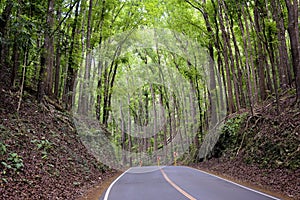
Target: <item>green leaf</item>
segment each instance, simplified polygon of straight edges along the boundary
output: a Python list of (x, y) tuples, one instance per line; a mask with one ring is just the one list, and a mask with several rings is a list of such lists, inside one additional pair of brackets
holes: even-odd
[(0, 143), (0, 154), (3, 155), (6, 153), (7, 149), (6, 150), (6, 145), (2, 143)]
[(24, 167), (23, 163), (18, 163), (15, 165), (16, 169), (20, 169), (20, 168)]

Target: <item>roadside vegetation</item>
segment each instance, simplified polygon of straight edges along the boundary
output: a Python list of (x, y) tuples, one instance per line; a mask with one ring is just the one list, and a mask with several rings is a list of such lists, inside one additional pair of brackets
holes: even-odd
[(264, 192), (273, 191), (273, 193), (282, 194), (281, 198), (288, 199), (299, 199), (299, 186), (297, 177), (300, 177), (300, 139), (299, 135), (300, 131), (300, 114), (299, 110), (294, 102), (294, 91), (290, 90), (280, 96), (280, 107), (282, 111), (280, 115), (276, 115), (276, 105), (274, 102), (274, 97), (271, 97), (261, 105), (255, 109), (255, 115), (253, 116), (247, 111), (233, 114), (228, 117), (224, 126), (218, 142), (210, 156), (206, 158), (206, 161), (199, 163), (194, 161), (188, 163), (190, 165), (207, 170), (235, 181), (239, 181), (243, 184), (251, 184), (259, 188)]
[(0, 199), (75, 199), (85, 194), (90, 188), (100, 184), (109, 177), (114, 175), (115, 171), (109, 168), (98, 161), (88, 151), (81, 141), (75, 130), (72, 120), (67, 112), (56, 110), (54, 106), (47, 102), (42, 105), (36, 103), (35, 98), (26, 92), (24, 97), (24, 101), (18, 114), (16, 114), (16, 105), (18, 101), (17, 93), (1, 88), (0, 103), (0, 114), (1, 118), (0, 129)]

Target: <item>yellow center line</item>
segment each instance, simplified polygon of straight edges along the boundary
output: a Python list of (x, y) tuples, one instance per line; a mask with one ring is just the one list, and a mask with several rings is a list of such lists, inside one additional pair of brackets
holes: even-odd
[(166, 174), (161, 168), (160, 170), (161, 172), (166, 181), (178, 191), (190, 200), (198, 200), (192, 196), (182, 189), (171, 180), (169, 178)]

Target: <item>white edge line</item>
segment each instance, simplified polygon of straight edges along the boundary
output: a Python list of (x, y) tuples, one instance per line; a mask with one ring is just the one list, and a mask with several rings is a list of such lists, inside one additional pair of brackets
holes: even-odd
[(199, 171), (206, 174), (217, 178), (225, 181), (238, 186), (240, 187), (248, 190), (262, 195), (276, 200), (282, 200), (280, 199), (275, 197), (262, 192), (258, 191), (242, 185), (229, 180), (225, 179), (213, 174), (211, 174), (207, 172), (203, 171), (199, 169), (197, 169), (190, 167), (186, 166), (186, 167), (194, 170)]
[(125, 174), (130, 170), (130, 168), (124, 172), (116, 179), (111, 183), (109, 187), (106, 191), (104, 198), (104, 200), (108, 200), (108, 198), (110, 191), (115, 183)]

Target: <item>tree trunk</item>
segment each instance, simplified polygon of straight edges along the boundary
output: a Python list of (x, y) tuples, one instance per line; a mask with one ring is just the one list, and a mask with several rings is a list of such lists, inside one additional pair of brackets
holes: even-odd
[(118, 63), (116, 63), (115, 62), (114, 67), (110, 80), (111, 78), (109, 85), (108, 95), (107, 108), (109, 109), (106, 109), (105, 121), (104, 125), (108, 126), (107, 125), (108, 119), (109, 117), (109, 113), (111, 109), (111, 104), (112, 90), (114, 83), (117, 72), (118, 67)]
[[(60, 74), (61, 56), (61, 35), (60, 30), (58, 36), (57, 34), (56, 43), (56, 56), (55, 69), (55, 73), (54, 90), (54, 94), (57, 99), (59, 99), (60, 93), (59, 94), (60, 88), (59, 89), (60, 78)], [(61, 8), (58, 8), (57, 13), (57, 21), (60, 21), (61, 17)]]
[(286, 44), (285, 30), (284, 26), (284, 22), (282, 16), (281, 18), (282, 14), (280, 3), (278, 0), (272, 0), (274, 1), (270, 1), (272, 10), (273, 18), (275, 20), (277, 28), (278, 47), (279, 53), (279, 62), (278, 69), (280, 81), (280, 86), (282, 89), (286, 89), (289, 83), (288, 82), (289, 74), (288, 76), (289, 67), (288, 60), (288, 56)]
[(126, 161), (127, 161), (125, 152), (126, 146), (126, 140), (125, 121), (126, 120), (123, 113), (123, 106), (124, 105), (120, 104), (120, 108), (118, 109), (120, 109), (121, 125), (121, 138), (122, 156), (121, 154), (122, 158), (122, 164), (125, 165)]
[[(53, 33), (54, 21), (54, 8), (55, 0), (49, 0), (48, 12), (47, 16), (48, 32), (47, 37), (45, 40), (45, 47), (47, 47), (46, 53), (47, 51), (46, 60), (46, 66), (47, 72), (46, 76), (47, 76), (45, 92), (47, 95), (51, 95), (53, 91), (52, 92), (53, 86), (53, 74), (54, 54), (54, 37), (52, 31)], [(46, 42), (46, 40), (47, 38), (48, 42)]]
[[(251, 24), (253, 24), (252, 16), (250, 13), (248, 6), (246, 6), (242, 8), (242, 12), (245, 24), (246, 29), (246, 33), (248, 42), (248, 50), (250, 73), (251, 82), (253, 91), (253, 102), (252, 100), (253, 106), (258, 102), (258, 95), (257, 82), (255, 70), (253, 55), (253, 50), (251, 40), (251, 33), (249, 27), (251, 27), (251, 29), (254, 33), (255, 30), (253, 30), (253, 26), (250, 26)], [(249, 18), (250, 24), (248, 22), (248, 20), (244, 11), (244, 9), (245, 7)]]
[(242, 69), (241, 71), (242, 61), (241, 56), (238, 44), (236, 38), (235, 34), (234, 33), (234, 26), (233, 28), (234, 23), (234, 19), (232, 15), (230, 15), (230, 30), (232, 35), (233, 45), (234, 43), (235, 56), (235, 60), (237, 72), (237, 85), (239, 97), (240, 102), (240, 106), (243, 108), (247, 107), (246, 106), (245, 98), (244, 93), (243, 86)]
[(51, 33), (53, 26), (54, 22), (54, 18), (53, 14), (54, 10), (54, 0), (48, 0), (48, 1), (47, 24), (48, 28), (45, 32), (45, 35), (43, 49), (41, 55), (41, 66), (39, 76), (38, 89), (37, 98), (38, 102), (42, 101), (45, 94), (49, 95), (51, 93), (52, 89), (52, 83), (53, 63), (53, 37)]
[[(253, 106), (252, 87), (250, 71), (249, 59), (248, 46), (249, 48), (248, 44), (247, 35), (246, 37), (245, 32), (243, 24), (240, 18), (239, 19), (239, 25), (242, 33), (244, 48), (245, 57), (246, 61), (245, 66), (246, 64), (247, 78), (247, 82), (246, 86), (247, 86), (249, 102), (251, 111), (251, 114), (254, 115)], [(246, 17), (243, 6), (242, 4), (241, 7), (242, 13), (244, 20), (247, 20)]]
[[(274, 49), (273, 46), (273, 38), (270, 38), (269, 48), (270, 47), (269, 49), (268, 49), (270, 57), (271, 67), (272, 71), (272, 75), (274, 87), (276, 99), (276, 110), (278, 116), (280, 112), (279, 107), (279, 97), (278, 90), (277, 77), (275, 67)], [(269, 33), (269, 37), (271, 37), (271, 33)]]
[[(228, 41), (227, 35), (224, 24), (222, 14), (219, 14), (219, 21), (222, 34), (223, 42), (224, 40), (223, 50), (223, 54), (225, 66), (226, 78), (227, 85), (228, 99), (227, 97), (228, 105), (228, 112), (231, 113), (235, 112), (234, 101), (233, 97), (232, 86), (231, 73), (229, 67), (229, 61), (227, 47), (227, 42), (225, 41)], [(219, 8), (220, 10), (221, 8), (221, 4), (220, 0), (218, 0)]]
[[(17, 73), (20, 66), (20, 62), (19, 57), (20, 52), (19, 45), (18, 45), (17, 41), (15, 41), (13, 46), (13, 57), (12, 55), (13, 63), (11, 75), (10, 85), (13, 87), (17, 86), (16, 85), (16, 83)], [(16, 35), (15, 38), (15, 40), (17, 39), (18, 35)]]
[[(214, 22), (216, 31), (215, 38), (214, 46), (215, 46), (217, 53), (217, 58), (218, 72), (221, 73), (222, 77), (224, 81), (226, 80), (225, 75), (225, 73), (221, 69), (223, 65), (223, 63), (221, 53), (222, 52), (220, 43), (219, 30), (218, 19), (217, 21), (218, 10), (216, 5), (214, 1), (212, 1), (212, 2), (214, 9)], [(220, 77), (218, 76), (217, 75), (219, 86), (219, 95), (220, 93), (219, 99), (220, 97), (221, 110), (224, 110), (224, 105), (223, 101), (226, 100), (227, 105), (228, 104), (226, 92), (225, 93), (225, 97), (223, 97), (223, 84)], [(226, 91), (226, 85), (224, 85), (224, 90)], [(210, 53), (211, 55), (211, 51), (209, 51)], [(213, 55), (212, 57), (214, 57)]]
[(75, 16), (74, 21), (72, 25), (71, 41), (68, 58), (68, 62), (67, 77), (64, 91), (65, 101), (65, 106), (67, 110), (71, 110), (73, 101), (73, 99), (74, 93), (73, 95), (75, 80), (76, 80), (77, 70), (73, 57), (74, 48), (75, 44), (75, 36), (77, 28), (78, 16), (79, 10), (80, 0), (77, 3), (75, 11)]
[[(96, 116), (99, 121), (100, 121), (101, 115), (101, 111), (102, 95), (101, 93), (103, 77), (102, 73), (104, 65), (104, 61), (102, 60), (100, 60), (98, 64), (98, 77), (99, 79), (97, 85), (97, 92), (96, 109)], [(105, 6), (105, 2), (107, 1), (103, 1), (102, 4), (102, 8), (100, 21), (99, 28), (100, 35), (99, 40), (99, 49), (101, 52), (102, 47), (103, 37), (103, 28), (104, 20)]]
[[(238, 111), (240, 110), (240, 101), (239, 96), (240, 96), (239, 92), (238, 81), (236, 75), (234, 61), (234, 57), (232, 52), (231, 43), (230, 31), (228, 30), (229, 22), (228, 16), (225, 13), (225, 21), (226, 25), (225, 29), (227, 34), (226, 41), (227, 39), (226, 43), (229, 53), (230, 63), (230, 67), (233, 79), (234, 87), (235, 99), (237, 112)], [(222, 0), (222, 6), (225, 12), (228, 13), (224, 0)], [(222, 8), (220, 10), (220, 14), (223, 15)], [(232, 32), (232, 36), (234, 37), (234, 32)]]
[[(266, 89), (265, 76), (265, 72), (264, 67), (266, 63), (266, 60), (265, 55), (262, 48), (262, 44), (260, 38), (262, 38), (258, 36), (257, 39), (257, 44), (258, 52), (257, 50), (258, 56), (257, 63), (258, 67), (258, 71), (259, 83), (260, 94), (261, 100), (265, 100), (267, 98)], [(257, 34), (261, 34), (261, 27), (259, 21), (259, 13), (256, 5), (254, 8), (254, 18)], [(257, 5), (257, 0), (255, 2)]]
[(86, 58), (84, 75), (83, 84), (83, 88), (82, 99), (80, 99), (80, 107), (79, 109), (81, 114), (87, 115), (88, 113), (89, 108), (90, 88), (90, 75), (92, 58), (91, 57), (91, 40), (92, 26), (91, 28), (92, 20), (92, 14), (93, 4), (93, 0), (89, 0), (89, 4), (88, 19), (87, 25), (86, 44)]
[(5, 41), (7, 40), (7, 27), (6, 29), (12, 11), (13, 5), (13, 1), (11, 0), (7, 0), (6, 5), (0, 17), (0, 38), (1, 36), (0, 45), (0, 79), (3, 80), (6, 76), (7, 69), (9, 68), (7, 58), (9, 54), (8, 53), (8, 46)]
[[(215, 70), (214, 55), (214, 51), (212, 42), (210, 42), (208, 46), (209, 56), (209, 73), (210, 79), (209, 77), (210, 93), (210, 101), (211, 99), (210, 110), (212, 115), (210, 116), (212, 117), (211, 120), (212, 124), (215, 124), (217, 121), (216, 115), (217, 93), (216, 89)], [(204, 18), (206, 26), (206, 29), (208, 33), (213, 33), (213, 31), (211, 25), (209, 21), (208, 14), (206, 11), (203, 11), (202, 14)], [(211, 41), (213, 41), (213, 39), (214, 35), (212, 35)], [(200, 102), (201, 101), (197, 102), (200, 103)]]
[(288, 34), (289, 32), (291, 46), (292, 56), (293, 69), (295, 76), (296, 89), (297, 97), (297, 102), (300, 102), (300, 57), (299, 59), (300, 53), (299, 32), (298, 11), (299, 7), (298, 6), (298, 0), (285, 0), (286, 5), (288, 10)]
[[(127, 110), (128, 114), (127, 112), (128, 117), (127, 121), (128, 125), (127, 125), (128, 130), (127, 135), (128, 133), (128, 148), (129, 154), (130, 158), (129, 156), (130, 167), (132, 167), (132, 154), (133, 156), (132, 149), (132, 144), (131, 131), (132, 133), (131, 128), (131, 124), (132, 122), (130, 110), (129, 106), (128, 107), (128, 112)], [(128, 94), (127, 97), (127, 105), (131, 105), (130, 104), (130, 94)]]

